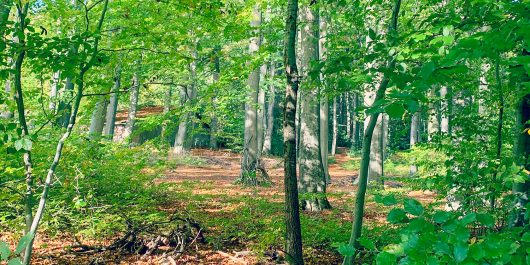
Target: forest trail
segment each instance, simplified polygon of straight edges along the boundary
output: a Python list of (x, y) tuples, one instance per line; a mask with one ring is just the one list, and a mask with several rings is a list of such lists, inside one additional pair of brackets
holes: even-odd
[[(223, 150), (192, 149), (189, 156), (196, 161), (197, 165), (177, 165), (176, 168), (168, 169), (164, 177), (159, 179), (158, 182), (180, 182), (191, 181), (214, 182), (219, 185), (224, 186), (239, 186), (234, 184), (240, 173), (241, 155), (232, 152)], [(359, 172), (347, 170), (341, 166), (351, 160), (354, 160), (347, 155), (347, 149), (343, 148), (339, 148), (339, 153), (336, 154), (334, 163), (330, 164), (329, 171), (332, 181), (332, 186), (339, 184), (342, 186), (352, 186), (352, 182)], [(279, 184), (283, 185), (283, 159), (280, 157), (263, 157), (264, 166), (271, 178), (274, 184)], [(170, 155), (168, 159), (175, 159)]]

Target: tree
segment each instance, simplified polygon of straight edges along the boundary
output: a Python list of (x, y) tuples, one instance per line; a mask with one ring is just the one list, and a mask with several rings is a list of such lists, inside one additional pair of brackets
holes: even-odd
[[(255, 185), (259, 184), (257, 173), (260, 161), (259, 140), (260, 140), (258, 128), (258, 123), (263, 122), (258, 119), (257, 106), (259, 106), (258, 97), (260, 86), (260, 68), (253, 69), (248, 78), (249, 91), (248, 92), (248, 101), (245, 105), (245, 121), (244, 140), (243, 155), (241, 167), (240, 182), (249, 185)], [(262, 14), (257, 5), (253, 7), (251, 23), (251, 28), (257, 28), (260, 26), (262, 18)], [(253, 30), (256, 36), (251, 37), (249, 47), (249, 52), (251, 55), (256, 53), (259, 49), (261, 41), (257, 30)]]
[[(353, 218), (354, 218), (351, 236), (348, 244), (356, 250), (359, 248), (359, 239), (361, 235), (364, 212), (364, 207), (365, 197), (368, 179), (370, 155), (373, 133), (377, 123), (377, 121), (381, 115), (379, 112), (374, 112), (368, 116), (368, 123), (365, 129), (363, 140), (361, 163), (358, 188), (356, 196), (354, 213)], [(393, 37), (397, 32), (398, 20), (401, 4), (401, 0), (396, 0), (392, 13), (387, 34), (388, 42), (394, 45)], [(375, 98), (374, 102), (379, 102), (384, 99), (385, 95), (390, 79), (386, 71), (376, 92)], [(354, 255), (346, 255), (342, 264), (354, 264)], [(388, 59), (386, 69), (394, 69), (396, 64), (395, 59), (391, 57)]]
[(309, 211), (320, 211), (331, 207), (325, 195), (327, 181), (323, 166), (320, 142), (319, 124), (320, 116), (319, 88), (314, 86), (320, 82), (317, 80), (310, 76), (311, 68), (311, 64), (318, 61), (319, 55), (318, 49), (319, 41), (319, 29), (320, 25), (319, 18), (318, 9), (313, 5), (301, 7), (301, 16), (300, 21), (304, 25), (301, 29), (301, 68), (304, 79), (301, 83), (301, 105), (302, 109), (300, 119), (300, 174), (299, 183), (300, 193), (303, 197), (302, 202), (302, 209)]
[(288, 0), (284, 45), (285, 45), (284, 58), (285, 71), (287, 84), (284, 105), (284, 119), (283, 123), (284, 145), (284, 175), (285, 197), (285, 215), (286, 235), (285, 252), (289, 263), (297, 265), (304, 264), (302, 252), (302, 241), (299, 212), (299, 206), (297, 182), (296, 151), (296, 139), (295, 122), (297, 102), (297, 95), (299, 84), (299, 79), (296, 61), (296, 38), (297, 32), (298, 0)]
[(115, 122), (119, 96), (119, 90), (121, 86), (121, 67), (119, 64), (115, 67), (114, 74), (114, 84), (111, 91), (110, 99), (109, 103), (107, 107), (106, 118), (104, 130), (104, 135), (108, 137), (111, 141), (113, 139), (115, 127)]

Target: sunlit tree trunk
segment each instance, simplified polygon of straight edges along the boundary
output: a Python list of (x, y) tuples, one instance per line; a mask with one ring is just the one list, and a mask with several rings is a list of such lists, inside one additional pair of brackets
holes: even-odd
[[(256, 185), (257, 181), (256, 171), (258, 166), (260, 152), (258, 146), (259, 141), (258, 132), (258, 115), (257, 111), (260, 78), (260, 68), (255, 68), (250, 74), (248, 80), (249, 89), (245, 106), (245, 116), (244, 145), (242, 163), (241, 168), (240, 181), (245, 184)], [(252, 55), (258, 52), (260, 45), (260, 37), (257, 29), (261, 24), (262, 15), (257, 5), (253, 7), (252, 19), (250, 24), (252, 28), (257, 28), (254, 31), (255, 36), (250, 39), (249, 52)]]
[(333, 119), (332, 138), (331, 155), (334, 156), (336, 155), (336, 151), (338, 134), (338, 115), (337, 110), (338, 112), (337, 103), (337, 99), (336, 95), (333, 99)]
[(191, 112), (186, 109), (187, 105), (191, 104), (196, 95), (197, 61), (198, 54), (195, 46), (193, 48), (192, 54), (193, 58), (192, 62), (188, 65), (189, 73), (189, 84), (181, 87), (180, 94), (181, 104), (184, 108), (184, 113), (180, 116), (178, 128), (174, 143), (173, 152), (174, 155), (182, 155), (189, 151), (190, 147), (186, 141), (188, 137), (193, 138), (188, 135), (188, 127), (192, 127), (189, 120)]
[[(370, 155), (371, 151), (371, 144), (374, 130), (376, 126), (380, 113), (373, 113), (369, 115), (369, 120), (365, 130), (364, 135), (361, 157), (361, 162), (358, 187), (355, 202), (355, 207), (353, 217), (353, 221), (352, 230), (349, 242), (349, 246), (353, 247), (357, 251), (360, 245), (358, 240), (361, 236), (361, 234), (363, 223), (365, 200), (368, 179)], [(399, 12), (401, 5), (401, 0), (396, 0), (393, 10), (391, 20), (387, 34), (389, 43), (392, 44), (393, 40), (390, 36), (397, 35), (397, 27)], [(383, 78), (377, 89), (374, 102), (384, 99), (387, 87), (390, 81), (388, 75), (384, 74)], [(355, 254), (353, 255), (349, 255), (344, 257), (343, 265), (353, 265), (354, 263)], [(389, 58), (386, 69), (391, 70), (395, 68), (395, 58)]]
[(297, 102), (297, 95), (299, 82), (299, 78), (296, 61), (296, 52), (295, 47), (297, 30), (298, 0), (288, 0), (287, 14), (284, 43), (285, 47), (284, 59), (285, 71), (287, 81), (284, 108), (283, 133), (284, 135), (284, 173), (285, 207), (285, 215), (286, 235), (285, 248), (286, 258), (289, 263), (295, 265), (303, 265), (302, 241), (299, 212), (299, 204), (297, 184), (296, 149), (296, 138), (295, 121)]
[(450, 111), (449, 113), (450, 106), (452, 99), (451, 95), (448, 94), (448, 90), (449, 91), (447, 86), (442, 86), (439, 91), (441, 100), (440, 109), (440, 132), (444, 134), (449, 134), (450, 132)]
[(326, 177), (324, 172), (320, 144), (319, 127), (320, 114), (319, 89), (314, 85), (318, 83), (309, 76), (309, 72), (311, 69), (311, 62), (318, 61), (319, 57), (318, 47), (319, 45), (319, 18), (318, 9), (311, 5), (302, 7), (300, 21), (304, 25), (301, 29), (302, 42), (301, 67), (304, 79), (301, 85), (301, 103), (303, 109), (301, 113), (300, 120), (301, 137), (300, 142), (300, 168), (299, 189), (302, 196), (302, 209), (309, 211), (320, 211), (331, 207), (326, 197)]
[(343, 95), (345, 102), (346, 107), (345, 105), (346, 113), (345, 111), (346, 121), (346, 139), (351, 139), (351, 134), (352, 123), (351, 116), (351, 103), (350, 94), (347, 92), (343, 94)]
[(91, 123), (89, 129), (89, 135), (90, 139), (94, 140), (100, 138), (102, 133), (105, 121), (105, 117), (107, 105), (107, 100), (106, 96), (102, 95), (100, 95), (94, 108), (94, 110), (91, 119)]
[(51, 115), (53, 115), (56, 110), (57, 99), (58, 93), (58, 86), (60, 82), (60, 71), (57, 71), (53, 73), (50, 87), (50, 100), (48, 110), (49, 108), (50, 114)]
[(435, 103), (436, 101), (436, 93), (434, 89), (431, 89), (429, 93), (430, 98), (433, 102), (429, 104), (428, 113), (428, 126), (427, 124), (428, 139), (429, 143), (433, 138), (439, 131), (440, 125), (438, 117), (439, 111), (438, 105)]
[[(328, 161), (329, 147), (329, 99), (324, 88), (325, 88), (325, 76), (321, 71), (320, 76), (320, 105), (320, 145), (322, 162), (326, 181), (327, 183), (331, 183), (331, 179), (329, 173), (328, 167), (329, 165)], [(319, 50), (319, 58), (321, 61), (325, 61), (327, 57), (327, 23), (324, 17), (320, 17), (320, 27)]]
[(275, 97), (276, 97), (274, 81), (275, 75), (275, 63), (271, 61), (270, 66), (269, 77), (270, 81), (269, 88), (269, 98), (267, 106), (267, 113), (265, 133), (263, 147), (263, 154), (270, 154), (271, 150), (272, 142), (272, 138), (274, 126), (274, 117)]
[(108, 137), (111, 141), (114, 134), (116, 114), (117, 110), (119, 95), (119, 90), (121, 86), (121, 68), (119, 64), (115, 69), (114, 76), (114, 83), (113, 87), (111, 91), (109, 104), (107, 105), (106, 119), (104, 131), (104, 135)]
[(127, 138), (132, 136), (136, 120), (136, 116), (138, 104), (139, 92), (140, 87), (138, 73), (134, 73), (133, 76), (133, 83), (130, 90), (130, 95), (128, 115), (124, 132), (124, 138)]
[(212, 107), (214, 110), (213, 115), (211, 119), (210, 132), (210, 138), (209, 145), (211, 149), (216, 149), (218, 148), (217, 139), (218, 120), (215, 112), (217, 107), (217, 102), (216, 104), (217, 99), (216, 95), (217, 95), (218, 84), (220, 76), (220, 64), (219, 53), (220, 49), (221, 48), (217, 47), (214, 52), (215, 52), (214, 63), (214, 69), (212, 77), (213, 78), (213, 82), (216, 88), (214, 92), (214, 95), (212, 99)]
[[(419, 140), (420, 132), (419, 134), (420, 118), (420, 112), (415, 112), (411, 118), (410, 135), (409, 141), (411, 150), (418, 142), (419, 144)], [(412, 176), (416, 174), (417, 172), (417, 165), (415, 164), (411, 164), (409, 174)]]
[[(258, 92), (257, 121), (257, 128), (258, 150), (258, 157), (261, 157), (263, 150), (263, 144), (265, 133), (265, 126), (266, 128), (265, 119), (265, 105), (266, 95), (265, 86), (262, 84), (260, 84)], [(260, 68), (260, 80), (265, 80), (267, 72), (267, 65), (263, 64)]]

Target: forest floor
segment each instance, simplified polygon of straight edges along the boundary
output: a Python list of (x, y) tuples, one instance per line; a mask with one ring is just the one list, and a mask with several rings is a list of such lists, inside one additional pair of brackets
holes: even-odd
[[(205, 239), (204, 243), (195, 242), (176, 260), (170, 260), (161, 255), (155, 255), (143, 258), (139, 255), (123, 255), (105, 252), (82, 255), (72, 253), (66, 246), (76, 245), (73, 239), (66, 236), (40, 236), (36, 241), (35, 260), (34, 264), (276, 264), (281, 263), (283, 236), (283, 163), (281, 158), (271, 157), (264, 158), (264, 165), (272, 179), (272, 185), (265, 187), (244, 187), (235, 183), (240, 171), (240, 155), (226, 151), (215, 151), (195, 148), (190, 154), (184, 157), (168, 157), (167, 169), (164, 175), (155, 181), (162, 188), (168, 189), (168, 194), (173, 197), (170, 204), (157, 206), (164, 212), (178, 212), (189, 216), (200, 223)], [(346, 153), (346, 149), (341, 149), (330, 164), (329, 171), (332, 181), (327, 190), (328, 198), (334, 209), (320, 213), (304, 213), (301, 217), (303, 230), (305, 258), (308, 264), (339, 264), (342, 256), (336, 251), (338, 242), (342, 244), (348, 240), (351, 227), (351, 216), (356, 188), (352, 183), (359, 172), (350, 169), (349, 165), (356, 161)], [(367, 201), (365, 215), (365, 223), (379, 235), (391, 232), (386, 221), (386, 215), (390, 209), (374, 202), (372, 195)], [(428, 192), (414, 191), (403, 188), (398, 181), (389, 181), (384, 192), (395, 192), (426, 202), (434, 200), (434, 194)], [(84, 242), (85, 244), (108, 245), (111, 240), (95, 242)]]

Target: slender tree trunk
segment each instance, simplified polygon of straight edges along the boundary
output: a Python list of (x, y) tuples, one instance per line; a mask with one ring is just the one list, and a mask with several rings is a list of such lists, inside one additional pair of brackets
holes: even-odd
[[(515, 134), (514, 152), (517, 163), (525, 169), (524, 174), (530, 170), (530, 134), (527, 133), (530, 128), (530, 94), (526, 94), (519, 102), (515, 129), (516, 135)], [(528, 219), (525, 219), (525, 216), (529, 210), (526, 206), (530, 201), (530, 180), (527, 180), (523, 182), (514, 182), (512, 189), (513, 194), (515, 195), (514, 210), (510, 222), (510, 226), (519, 227), (523, 227), (529, 224)], [(526, 82), (530, 81), (530, 77), (526, 74), (523, 74), (522, 82)], [(530, 52), (523, 50), (523, 56), (530, 56)]]
[[(419, 134), (420, 112), (415, 112), (412, 117), (411, 119), (410, 134), (410, 146), (411, 150), (418, 142), (419, 144)], [(414, 176), (417, 172), (417, 165), (413, 163), (410, 167), (410, 171), (409, 172), (410, 176)]]
[(285, 252), (287, 261), (291, 264), (296, 265), (304, 265), (302, 251), (302, 241), (299, 212), (299, 205), (297, 184), (296, 149), (296, 140), (295, 121), (297, 102), (297, 95), (299, 83), (299, 77), (296, 62), (296, 52), (295, 47), (297, 30), (298, 0), (288, 0), (287, 15), (284, 44), (285, 46), (284, 62), (287, 82), (286, 89), (286, 96), (284, 104), (284, 119), (283, 123), (284, 145), (284, 171), (286, 234)]
[[(257, 174), (256, 170), (258, 166), (260, 153), (258, 145), (259, 144), (258, 127), (258, 115), (256, 105), (258, 105), (258, 99), (260, 76), (260, 69), (253, 69), (248, 78), (249, 90), (245, 107), (245, 119), (244, 142), (244, 146), (241, 170), (240, 179), (241, 183), (249, 185), (257, 185)], [(251, 27), (258, 28), (261, 24), (261, 13), (257, 4), (253, 9), (253, 14), (251, 23)], [(254, 54), (259, 50), (260, 44), (260, 39), (259, 34), (255, 34), (255, 36), (250, 39), (249, 50), (249, 54)], [(254, 33), (258, 33), (256, 29)]]
[(346, 107), (345, 105), (346, 113), (345, 111), (346, 121), (346, 139), (351, 139), (351, 117), (350, 100), (350, 96), (348, 92), (347, 92), (343, 94), (343, 95), (345, 102)]
[[(356, 250), (359, 248), (359, 244), (358, 240), (361, 236), (364, 212), (365, 199), (368, 177), (369, 165), (373, 132), (377, 123), (379, 113), (373, 113), (369, 115), (369, 120), (364, 133), (361, 163), (359, 178), (359, 183), (356, 196), (352, 230), (351, 236), (348, 244)], [(397, 35), (397, 26), (400, 7), (401, 7), (401, 0), (397, 0), (393, 9), (391, 21), (387, 35), (387, 36), (392, 36)], [(377, 91), (375, 97), (375, 102), (384, 99), (386, 90), (390, 81), (388, 76), (385, 73)], [(353, 265), (355, 254), (350, 256), (345, 256), (343, 263), (345, 265)], [(390, 58), (387, 64), (387, 69), (395, 69), (395, 62), (394, 58)], [(389, 37), (389, 42), (393, 41)], [(394, 31), (396, 34), (390, 34)]]
[[(363, 126), (361, 124), (358, 120), (356, 114), (355, 117), (356, 117), (354, 122), (355, 124), (354, 135), (354, 139), (355, 147), (357, 148), (361, 148), (362, 145), (361, 138)], [(355, 111), (360, 107), (360, 103), (359, 96), (357, 93), (355, 96)]]
[(446, 86), (442, 86), (439, 91), (441, 100), (440, 117), (441, 115), (440, 122), (440, 132), (446, 135), (450, 133), (449, 107), (450, 103), (449, 103), (452, 99), (450, 95), (448, 93), (448, 87)]
[[(265, 104), (266, 94), (264, 85), (261, 83), (258, 91), (257, 122), (257, 128), (258, 150), (258, 157), (260, 157), (263, 152), (263, 144), (265, 133), (265, 126), (266, 128), (265, 119)], [(267, 65), (263, 64), (260, 68), (260, 80), (265, 80), (267, 71)]]
[(138, 104), (139, 94), (139, 89), (140, 87), (138, 73), (134, 73), (133, 76), (133, 83), (130, 90), (130, 100), (127, 120), (124, 133), (124, 137), (125, 139), (129, 138), (128, 140), (130, 143), (131, 139), (128, 137), (132, 136), (136, 120), (136, 116)]
[(220, 75), (220, 63), (219, 54), (218, 54), (220, 49), (218, 46), (215, 51), (214, 64), (213, 81), (216, 87), (215, 95), (212, 99), (212, 108), (214, 108), (213, 117), (212, 115), (210, 130), (210, 139), (209, 144), (211, 149), (218, 149), (217, 138), (218, 121), (217, 118), (215, 111), (217, 107), (216, 101), (217, 87), (219, 81)]
[[(439, 131), (440, 126), (438, 118), (439, 108), (438, 109), (436, 102), (435, 104), (434, 102), (429, 104), (428, 115), (428, 124), (427, 128), (428, 134), (428, 142), (432, 141), (434, 137)], [(431, 89), (429, 93), (430, 95), (431, 100), (435, 101), (435, 90)]]
[(58, 91), (58, 87), (60, 80), (60, 71), (57, 71), (53, 73), (51, 82), (50, 91), (50, 98), (49, 107), (50, 115), (54, 115), (53, 114), (56, 110), (57, 99)]
[(336, 95), (333, 99), (333, 129), (331, 153), (332, 157), (336, 155), (336, 151), (338, 134), (338, 127), (337, 102), (337, 98)]
[(113, 93), (110, 94), (110, 100), (108, 106), (107, 105), (106, 119), (104, 131), (104, 135), (108, 137), (111, 141), (113, 139), (115, 124), (116, 115), (118, 104), (119, 94), (118, 92), (121, 86), (121, 66), (119, 65), (115, 67), (114, 80), (114, 84), (112, 90)]
[(269, 77), (270, 81), (269, 88), (269, 98), (267, 106), (267, 125), (265, 131), (264, 141), (263, 148), (263, 154), (270, 155), (272, 144), (272, 139), (274, 123), (274, 116), (275, 98), (276, 96), (275, 91), (275, 87), (274, 82), (276, 71), (274, 62), (270, 62), (270, 71)]
[[(105, 0), (103, 3), (103, 8), (101, 12), (101, 16), (98, 23), (95, 36), (95, 40), (93, 46), (93, 51), (88, 62), (80, 66), (79, 76), (77, 82), (78, 87), (71, 114), (69, 124), (66, 131), (58, 142), (53, 160), (48, 171), (44, 184), (43, 189), (37, 210), (35, 214), (28, 233), (26, 233), (32, 236), (25, 250), (23, 265), (30, 265), (34, 239), (43, 216), (48, 195), (49, 189), (51, 186), (53, 177), (60, 160), (65, 141), (70, 136), (76, 121), (76, 119), (80, 103), (83, 96), (84, 82), (84, 77), (86, 73), (94, 63), (98, 50), (99, 38), (104, 19), (107, 9), (109, 0)], [(25, 8), (27, 14), (28, 5), (26, 3)], [(21, 84), (17, 87), (21, 88)]]
[[(325, 178), (327, 183), (331, 183), (331, 179), (329, 173), (328, 167), (329, 167), (328, 157), (329, 151), (329, 99), (325, 92), (325, 76), (321, 71), (320, 76), (320, 85), (321, 83), (319, 94), (320, 102), (320, 134), (320, 145), (321, 155), (323, 167)], [(319, 54), (319, 58), (321, 61), (325, 61), (327, 57), (327, 23), (324, 17), (320, 17), (320, 21)]]

